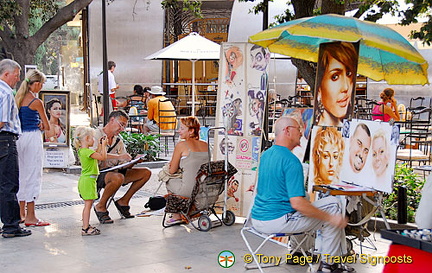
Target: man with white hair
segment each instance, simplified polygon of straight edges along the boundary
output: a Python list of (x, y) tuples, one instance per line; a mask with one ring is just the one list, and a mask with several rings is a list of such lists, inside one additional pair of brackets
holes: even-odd
[(18, 159), (16, 142), (21, 132), (21, 125), (18, 113), (18, 108), (16, 104), (12, 90), (20, 79), (20, 74), (21, 66), (16, 62), (9, 59), (0, 60), (0, 153), (0, 210), (1, 220), (3, 224), (2, 235), (5, 238), (21, 237), (31, 235), (31, 231), (24, 229), (19, 226), (20, 218), (20, 207), (16, 195), (19, 188), (19, 178)]
[(344, 229), (347, 224), (347, 219), (343, 216), (340, 202), (334, 197), (327, 197), (312, 203), (306, 198), (302, 165), (299, 159), (290, 151), (296, 146), (300, 144), (301, 128), (296, 120), (285, 115), (275, 122), (275, 144), (262, 154), (259, 168), (257, 190), (251, 215), (253, 228), (264, 233), (297, 233), (320, 230), (322, 239), (321, 254), (322, 259), (319, 268), (319, 272), (333, 272), (352, 271), (353, 269), (333, 262), (329, 257), (337, 257), (346, 254), (346, 250), (342, 248), (341, 243), (344, 238)]

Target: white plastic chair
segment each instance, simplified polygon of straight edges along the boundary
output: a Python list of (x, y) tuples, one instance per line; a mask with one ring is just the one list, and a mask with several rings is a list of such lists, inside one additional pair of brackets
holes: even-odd
[[(256, 230), (252, 225), (251, 216), (251, 212), (255, 198), (258, 182), (256, 181), (255, 187), (253, 193), (253, 200), (248, 213), (246, 220), (242, 229), (241, 230), (241, 235), (249, 252), (253, 258), (253, 263), (257, 266), (255, 267), (251, 266), (252, 263), (248, 264), (246, 262), (244, 266), (247, 270), (250, 269), (254, 269), (258, 268), (261, 273), (265, 273), (264, 272), (263, 268), (268, 267), (276, 266), (276, 264), (260, 264), (257, 254), (264, 254), (260, 251), (268, 241), (289, 250), (287, 254), (293, 254), (296, 252), (300, 251), (305, 258), (305, 261), (307, 261), (310, 268), (311, 272), (313, 271), (312, 263), (308, 263), (309, 259), (307, 254), (305, 250), (302, 246), (309, 238), (314, 237), (315, 232), (289, 233), (263, 233)], [(254, 249), (245, 234), (251, 234), (256, 236), (264, 240)], [(300, 242), (296, 236), (298, 235), (304, 235)], [(285, 241), (287, 242), (282, 241), (283, 237), (287, 237), (289, 239)]]
[[(298, 233), (274, 233), (268, 234), (260, 232), (253, 228), (250, 219), (249, 215), (244, 225), (244, 226), (241, 230), (241, 235), (249, 251), (253, 258), (253, 262), (257, 266), (255, 267), (250, 264), (245, 263), (244, 267), (248, 270), (258, 268), (261, 273), (265, 273), (264, 272), (263, 268), (268, 267), (276, 266), (276, 264), (260, 264), (257, 254), (262, 254), (261, 250), (267, 242), (270, 242), (287, 249), (289, 254), (293, 254), (300, 251), (305, 258), (312, 273), (313, 269), (312, 264), (308, 262), (310, 258), (302, 246), (313, 234), (308, 232)], [(252, 234), (264, 240), (254, 249), (246, 237), (246, 233)], [(295, 235), (304, 235), (302, 239), (298, 241)], [(277, 239), (283, 239), (283, 237), (288, 237), (287, 243), (282, 241)], [(294, 242), (295, 247), (291, 246)]]

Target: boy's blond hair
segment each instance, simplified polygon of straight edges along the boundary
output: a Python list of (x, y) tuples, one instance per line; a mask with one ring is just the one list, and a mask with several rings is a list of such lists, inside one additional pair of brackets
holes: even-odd
[(75, 130), (74, 132), (73, 139), (73, 144), (74, 146), (77, 150), (81, 148), (81, 141), (84, 137), (89, 136), (94, 136), (94, 129), (93, 129), (89, 127), (82, 126), (78, 126)]

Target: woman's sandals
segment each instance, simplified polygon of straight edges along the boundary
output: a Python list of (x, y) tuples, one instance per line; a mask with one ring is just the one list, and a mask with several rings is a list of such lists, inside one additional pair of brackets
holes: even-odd
[(93, 227), (89, 225), (86, 229), (82, 229), (82, 236), (88, 236), (99, 235), (101, 234), (100, 230), (95, 227)]

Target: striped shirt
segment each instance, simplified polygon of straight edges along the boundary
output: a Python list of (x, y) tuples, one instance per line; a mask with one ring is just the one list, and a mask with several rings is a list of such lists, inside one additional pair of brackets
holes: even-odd
[(4, 122), (4, 127), (0, 128), (0, 132), (5, 131), (19, 135), (21, 135), (21, 125), (18, 113), (19, 113), (11, 87), (7, 83), (0, 79), (0, 122)]

